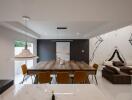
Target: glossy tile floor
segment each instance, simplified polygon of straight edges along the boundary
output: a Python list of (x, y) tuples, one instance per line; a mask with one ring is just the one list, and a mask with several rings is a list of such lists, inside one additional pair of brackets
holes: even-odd
[[(28, 84), (22, 85), (19, 84), (19, 85), (12, 86), (10, 89), (1, 95), (0, 96), (0, 100), (53, 100), (57, 99), (55, 100), (107, 100), (107, 98), (95, 85), (91, 84), (50, 84), (52, 85), (48, 84), (42, 84), (32, 85)], [(55, 99), (54, 99), (52, 99), (52, 91), (54, 91)]]
[(99, 75), (98, 78), (98, 88), (111, 100), (132, 100), (132, 84), (126, 85), (116, 85), (112, 84), (108, 81), (105, 79), (100, 76), (102, 75)]
[[(98, 85), (96, 85), (103, 93), (104, 95), (108, 97), (108, 100), (132, 100), (132, 84), (126, 85), (116, 85), (112, 84), (108, 81), (106, 79), (102, 78), (101, 73), (101, 71), (98, 71), (97, 77), (98, 81)], [(24, 84), (31, 84), (32, 83), (31, 78), (27, 78), (29, 79), (25, 81)], [(96, 84), (95, 80), (92, 80), (91, 76), (89, 76), (90, 82), (92, 84)], [(52, 84), (55, 84), (56, 83), (55, 78), (52, 80)]]

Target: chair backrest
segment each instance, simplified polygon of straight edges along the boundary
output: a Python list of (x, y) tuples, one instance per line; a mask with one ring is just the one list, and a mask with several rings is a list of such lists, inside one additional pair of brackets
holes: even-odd
[(93, 64), (93, 67), (96, 69), (98, 69), (98, 64)]
[(38, 82), (41, 84), (46, 83), (50, 83), (51, 81), (50, 72), (39, 72), (38, 75)]
[(74, 73), (74, 77), (73, 82), (75, 83), (79, 83), (79, 84), (83, 83), (87, 83), (88, 82), (89, 84), (88, 73), (85, 71), (77, 71)]
[(21, 65), (23, 75), (27, 74), (27, 66), (28, 65), (25, 64)]
[(97, 72), (97, 70), (99, 66), (97, 65), (99, 64), (93, 64), (93, 68), (97, 69), (96, 70), (96, 71), (95, 75)]
[(57, 79), (56, 77), (57, 83), (62, 84), (68, 84), (70, 81), (69, 73), (67, 72), (58, 72), (57, 75)]

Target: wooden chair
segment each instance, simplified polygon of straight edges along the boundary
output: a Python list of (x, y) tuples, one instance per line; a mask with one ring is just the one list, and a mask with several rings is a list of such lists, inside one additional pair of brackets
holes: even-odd
[(92, 80), (94, 75), (95, 81), (96, 79), (96, 84), (98, 84), (96, 76), (98, 68), (99, 67), (98, 64), (93, 64), (93, 68), (97, 69), (96, 70), (96, 71), (93, 76), (92, 75)]
[(57, 75), (57, 79), (56, 77), (57, 83), (62, 84), (66, 84), (70, 83), (70, 79), (69, 74), (68, 72), (58, 72)]
[(33, 74), (28, 74), (27, 71), (27, 66), (27, 65), (25, 64), (21, 65), (21, 66), (23, 77), (22, 85), (25, 80), (26, 76), (29, 76), (27, 75), (31, 76), (32, 84), (33, 82), (33, 77), (32, 79)]
[(38, 78), (38, 83), (42, 84), (45, 83), (51, 83), (51, 79), (52, 79), (50, 76), (51, 73), (49, 72), (40, 72), (37, 74)]
[(75, 71), (73, 81), (73, 83), (79, 84), (83, 84), (87, 83), (90, 84), (88, 77), (88, 73), (85, 71)]

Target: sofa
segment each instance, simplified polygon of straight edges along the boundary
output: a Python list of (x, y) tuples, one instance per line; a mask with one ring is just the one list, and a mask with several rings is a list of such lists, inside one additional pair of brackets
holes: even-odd
[(114, 84), (131, 84), (131, 78), (132, 72), (132, 68), (126, 67), (126, 64), (123, 63), (119, 61), (108, 61), (104, 63), (104, 67), (102, 71), (102, 77), (103, 77), (109, 81)]
[(102, 71), (102, 77), (103, 77), (109, 81), (113, 84), (131, 84), (131, 76), (123, 72), (119, 71), (118, 71), (115, 69), (113, 70), (107, 67), (104, 67)]

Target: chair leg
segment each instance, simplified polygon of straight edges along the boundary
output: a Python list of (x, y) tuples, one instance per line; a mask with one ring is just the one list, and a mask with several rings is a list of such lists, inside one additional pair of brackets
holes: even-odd
[(38, 84), (38, 78), (36, 74), (34, 81), (34, 84)]
[(97, 79), (95, 74), (94, 76), (96, 81), (97, 86), (98, 84)]
[(74, 77), (69, 78), (71, 79), (72, 85), (74, 82)]
[(38, 76), (34, 75), (32, 76), (34, 76), (34, 80), (33, 82), (35, 85), (35, 78)]
[(86, 79), (84, 83), (86, 84), (90, 84), (89, 77), (87, 80)]
[(33, 79), (31, 74), (32, 85), (33, 83)]
[(23, 78), (22, 84), (23, 84), (25, 80), (25, 75)]
[(92, 81), (93, 79), (93, 74), (92, 76)]

